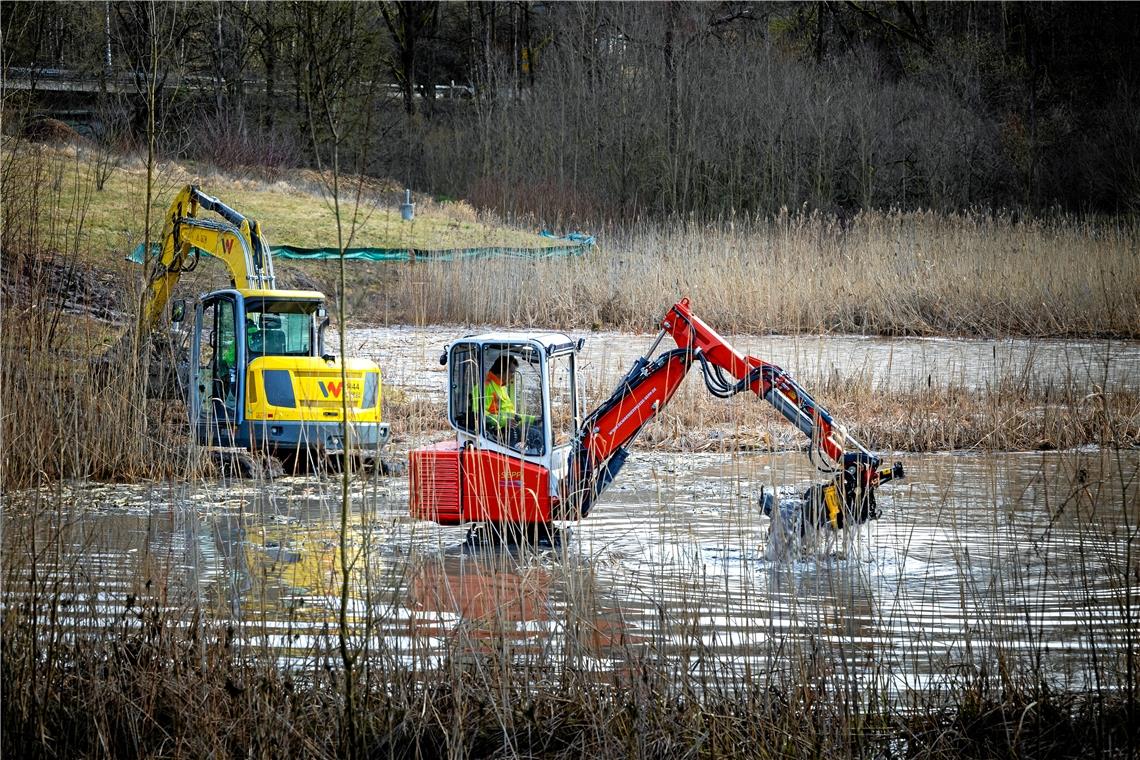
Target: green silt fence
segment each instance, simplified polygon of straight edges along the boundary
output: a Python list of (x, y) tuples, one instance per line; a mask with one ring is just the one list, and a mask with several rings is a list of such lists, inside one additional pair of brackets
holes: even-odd
[[(441, 249), (390, 248), (349, 248), (345, 250), (345, 258), (349, 260), (370, 261), (432, 261), (443, 262), (467, 259), (506, 257), (528, 259), (549, 259), (583, 254), (596, 244), (595, 237), (576, 232), (561, 238), (543, 230), (542, 236), (560, 241), (564, 244), (540, 247), (484, 247)], [(280, 244), (272, 249), (274, 258), (293, 260), (326, 260), (339, 258), (341, 252), (336, 248), (306, 248)], [(135, 263), (143, 263), (143, 245), (139, 244), (128, 258)], [(152, 244), (152, 255), (157, 255), (160, 249), (157, 244)]]

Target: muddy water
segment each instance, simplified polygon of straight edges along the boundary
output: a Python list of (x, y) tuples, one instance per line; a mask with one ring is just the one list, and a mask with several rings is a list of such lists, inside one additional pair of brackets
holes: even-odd
[[(1059, 387), (1072, 383), (1093, 389), (1140, 390), (1140, 341), (1003, 339), (998, 340), (886, 338), (850, 336), (776, 336), (724, 335), (741, 353), (754, 355), (780, 366), (801, 380), (813, 382), (836, 376), (881, 390), (905, 390), (917, 387), (953, 385), (978, 390), (1015, 381), (1032, 388)], [(372, 356), (385, 371), (385, 382), (423, 394), (442, 396), (446, 371), (438, 362), (447, 341), (483, 329), (449, 326), (401, 327), (366, 328), (350, 331), (350, 345), (357, 354)], [(585, 382), (599, 392), (611, 390), (635, 357), (647, 350), (654, 336), (628, 333), (601, 332), (581, 334), (585, 339), (582, 369)]]
[[(960, 663), (1036, 662), (1059, 683), (1086, 689), (1098, 672), (1119, 673), (1126, 632), (1136, 630), (1137, 591), (1140, 451), (907, 456), (908, 480), (880, 490), (882, 517), (845, 537), (824, 536), (782, 557), (767, 554), (770, 521), (755, 509), (761, 487), (805, 487), (814, 476), (802, 454), (635, 455), (589, 520), (570, 526), (558, 548), (508, 548), (465, 544), (465, 530), (412, 521), (406, 516), (407, 490), (402, 478), (354, 483), (349, 556), (354, 575), (349, 614), (358, 631), (369, 621), (371, 648), (415, 667), (431, 667), (493, 651), (532, 665), (620, 671), (647, 657), (676, 672), (679, 680), (747, 671), (758, 678), (776, 677), (805, 663), (900, 693), (933, 688), (959, 672)], [(303, 664), (336, 645), (330, 637), (339, 604), (338, 483), (307, 477), (254, 486), (216, 482), (164, 488), (76, 484), (50, 494), (9, 497), (4, 539), (7, 609), (29, 592), (28, 556), (35, 542), (40, 582), (61, 579), (67, 604), (59, 614), (69, 633), (114, 628), (146, 599), (188, 617), (196, 607), (234, 626), (251, 642)]]
[[(399, 477), (355, 482), (352, 487), (348, 561), (354, 578), (348, 613), (356, 631), (370, 630), (370, 649), (412, 666), (430, 667), (492, 652), (532, 665), (620, 672), (649, 657), (682, 679), (729, 673), (775, 678), (806, 663), (899, 693), (931, 689), (960, 672), (962, 663), (1037, 662), (1056, 682), (1083, 687), (1099, 676), (1111, 687), (1140, 608), (1137, 534), (1140, 452), (904, 456), (909, 478), (881, 490), (882, 518), (847, 536), (823, 536), (778, 556), (769, 551), (770, 521), (755, 508), (760, 489), (781, 486), (800, 492), (816, 477), (802, 453), (635, 454), (589, 520), (571, 526), (557, 549), (468, 546), (465, 528), (443, 528), (407, 518), (407, 485)], [(339, 604), (339, 487), (337, 481), (306, 477), (261, 484), (206, 482), (173, 486), (72, 485), (46, 493), (5, 495), (5, 609), (28, 597), (33, 577), (41, 591), (59, 582), (65, 605), (55, 612), (69, 636), (123, 626), (148, 602), (188, 618), (199, 608), (285, 660), (309, 664), (330, 650)], [(1098, 387), (1140, 389), (1140, 343), (1098, 341), (964, 341), (732, 336), (740, 350), (769, 359), (808, 381), (836, 374), (886, 388), (957, 384), (981, 389), (1013, 376), (1040, 385), (1080, 382)], [(446, 376), (438, 361), (444, 343), (464, 330), (444, 327), (353, 330), (351, 352), (374, 356), (385, 370), (385, 386), (441, 399)], [(581, 370), (595, 393), (607, 391), (652, 336), (610, 333), (588, 335)]]

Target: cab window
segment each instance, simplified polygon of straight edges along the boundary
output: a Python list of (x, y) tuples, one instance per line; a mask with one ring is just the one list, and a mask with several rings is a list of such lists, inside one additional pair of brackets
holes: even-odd
[(573, 381), (573, 358), (570, 354), (551, 357), (548, 363), (550, 381), (551, 423), (553, 443), (555, 447), (569, 444), (576, 432), (577, 419)]
[[(530, 345), (506, 344), (502, 346), (488, 346), (484, 349), (482, 394), (484, 433), (486, 438), (530, 456), (544, 455), (546, 450), (543, 399), (543, 382), (541, 356)], [(513, 415), (509, 421), (498, 420), (486, 413), (487, 397), (490, 392), (487, 379), (498, 361), (504, 357), (513, 368), (509, 378), (501, 377), (506, 387), (499, 393), (505, 393), (507, 398), (494, 404), (500, 408), (507, 405), (513, 407)]]
[(282, 302), (251, 302), (247, 304), (245, 328), (247, 348), (251, 359), (260, 356), (312, 356), (313, 334), (313, 314), (317, 305), (313, 303), (280, 301)]
[(202, 331), (200, 339), (198, 362), (198, 376), (199, 392), (222, 401), (231, 408), (234, 404), (236, 397), (237, 369), (237, 337), (235, 327), (235, 303), (229, 297), (221, 297), (203, 303), (202, 318)]

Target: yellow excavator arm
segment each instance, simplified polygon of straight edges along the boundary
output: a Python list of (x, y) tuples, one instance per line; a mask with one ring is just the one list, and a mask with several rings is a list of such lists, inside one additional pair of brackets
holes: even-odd
[[(182, 274), (193, 270), (198, 262), (201, 251), (224, 262), (230, 274), (233, 287), (256, 289), (275, 289), (275, 280), (271, 252), (259, 224), (199, 190), (198, 186), (188, 185), (178, 193), (168, 210), (163, 229), (160, 254), (152, 261), (148, 285), (143, 302), (143, 330), (148, 333), (156, 326)], [(201, 210), (216, 212), (220, 219), (199, 218)]]

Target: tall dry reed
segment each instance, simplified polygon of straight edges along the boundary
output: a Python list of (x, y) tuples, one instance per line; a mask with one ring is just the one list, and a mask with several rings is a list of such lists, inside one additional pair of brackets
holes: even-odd
[(85, 264), (85, 222), (96, 178), (72, 157), (52, 151), (33, 149), (21, 152), (19, 162), (6, 152), (2, 176), (4, 219), (2, 233), (4, 298), (3, 313), (4, 330), (0, 342), (0, 408), (0, 436), (5, 452), (0, 464), (0, 480), (8, 489), (61, 478), (131, 479), (185, 473), (194, 465), (185, 442), (186, 426), (176, 407), (147, 398), (152, 354), (134, 350), (128, 333), (113, 351), (110, 341), (118, 331), (106, 321), (109, 315), (133, 313), (137, 283), (119, 281), (109, 283)]
[[(1067, 449), (1087, 445), (1130, 447), (1140, 444), (1140, 395), (1126, 387), (1097, 388), (1072, 380), (1042, 387), (1033, 386), (1015, 373), (1004, 373), (993, 385), (977, 389), (958, 383), (931, 386), (915, 381), (885, 390), (858, 378), (829, 374), (817, 377), (810, 374), (797, 378), (855, 437), (880, 450), (923, 452), (956, 450), (1007, 451)], [(764, 401), (745, 393), (729, 401), (712, 398), (697, 378), (689, 378), (669, 407), (646, 430), (637, 445), (670, 450), (794, 449), (804, 444), (804, 438)]]
[(907, 335), (1139, 336), (1140, 320), (1140, 235), (1131, 220), (1061, 218), (1021, 220), (1002, 215), (870, 212), (846, 219), (814, 213), (701, 224), (680, 220), (599, 231), (600, 248), (583, 257), (549, 260), (488, 259), (442, 264), (405, 265), (403, 281), (417, 286), (386, 290), (386, 311), (411, 321), (563, 326), (568, 329), (609, 327), (647, 330), (678, 297), (689, 296), (704, 319), (724, 331), (776, 333), (849, 333)]

